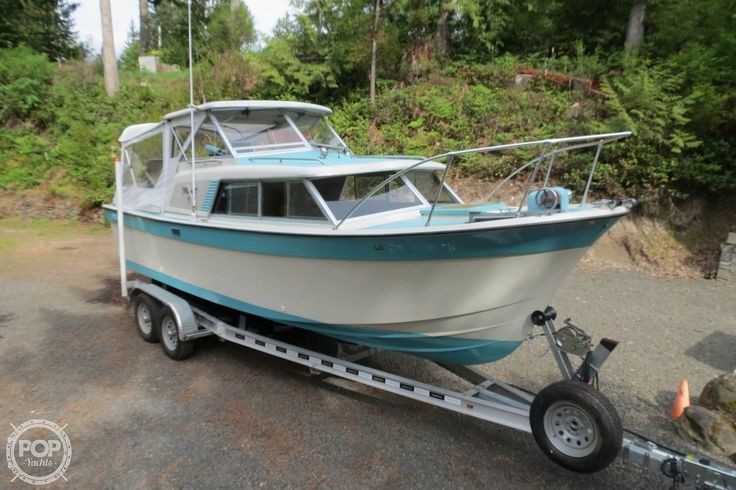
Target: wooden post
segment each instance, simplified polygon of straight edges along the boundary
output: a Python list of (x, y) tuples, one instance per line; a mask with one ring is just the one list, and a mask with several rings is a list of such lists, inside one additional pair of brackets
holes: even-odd
[(379, 24), (380, 8), (380, 4), (381, 0), (374, 0), (374, 20), (372, 34), (370, 78), (370, 102), (371, 106), (375, 106), (376, 90), (376, 75), (377, 53), (377, 41)]
[(151, 40), (150, 28), (149, 21), (148, 0), (139, 0), (139, 17), (140, 21), (139, 36), (139, 51), (142, 56), (150, 48)]
[(103, 48), (102, 52), (104, 71), (105, 86), (108, 96), (114, 96), (119, 91), (119, 86), (117, 66), (117, 61), (115, 53), (112, 23), (110, 4), (110, 0), (100, 0), (100, 7), (102, 23), (103, 43)]

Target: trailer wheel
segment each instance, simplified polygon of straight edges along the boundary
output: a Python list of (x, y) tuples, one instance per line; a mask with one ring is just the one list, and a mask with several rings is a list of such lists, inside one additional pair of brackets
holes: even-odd
[(134, 315), (138, 332), (141, 338), (147, 342), (156, 343), (159, 339), (159, 329), (160, 306), (148, 295), (141, 292), (134, 297), (133, 304)]
[(621, 421), (613, 405), (603, 394), (582, 382), (566, 380), (551, 384), (537, 394), (532, 403), (530, 413), (530, 422), (533, 435), (538, 445), (547, 456), (560, 465), (575, 472), (588, 473), (599, 471), (607, 467), (618, 455), (622, 446), (623, 436)]
[(166, 307), (161, 313), (160, 328), (160, 336), (162, 349), (167, 356), (175, 360), (182, 360), (188, 358), (193, 353), (194, 345), (191, 341), (185, 342), (180, 340), (178, 334), (178, 330), (176, 318), (170, 308)]

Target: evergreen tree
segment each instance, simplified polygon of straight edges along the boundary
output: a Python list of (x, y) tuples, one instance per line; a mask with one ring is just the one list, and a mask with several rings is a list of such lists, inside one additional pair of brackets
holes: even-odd
[(207, 23), (207, 31), (208, 35), (207, 44), (208, 51), (214, 54), (230, 51), (241, 51), (254, 43), (256, 39), (253, 18), (247, 6), (239, 0), (216, 0), (208, 16)]
[(78, 57), (84, 54), (83, 48), (77, 41), (73, 26), (72, 14), (79, 5), (65, 0), (36, 0), (32, 1), (18, 0), (0, 0), (0, 48), (6, 47), (13, 47), (24, 44), (37, 51), (44, 53), (50, 60), (66, 60)]
[[(161, 56), (163, 63), (176, 64), (182, 67), (188, 66), (188, 23), (187, 0), (153, 0), (154, 10), (151, 17), (152, 30), (160, 28), (162, 44), (162, 51)], [(207, 29), (207, 22), (206, 15), (208, 6), (206, 0), (192, 0), (192, 31), (194, 60), (196, 64), (203, 46)]]
[(137, 71), (139, 67), (138, 63), (138, 59), (140, 52), (140, 42), (139, 37), (140, 35), (138, 31), (135, 27), (135, 23), (131, 20), (124, 49), (120, 57), (120, 65), (121, 69), (131, 71)]

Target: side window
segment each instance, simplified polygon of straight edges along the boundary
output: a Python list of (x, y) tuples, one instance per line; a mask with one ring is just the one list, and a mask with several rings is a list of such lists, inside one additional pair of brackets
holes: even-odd
[(163, 138), (163, 133), (160, 132), (145, 139), (127, 147), (125, 150), (127, 157), (129, 166), (125, 175), (125, 184), (145, 188), (150, 188), (154, 187), (162, 172), (163, 164), (162, 154)]
[[(260, 200), (261, 204), (260, 217), (283, 217), (299, 219), (314, 219), (325, 220), (326, 218), (302, 182), (297, 180), (296, 182), (261, 182), (260, 187)], [(233, 182), (221, 184), (212, 212), (219, 214), (258, 216), (259, 186), (257, 182)]]
[(292, 218), (315, 219), (324, 219), (323, 214), (302, 182), (289, 182), (287, 185), (287, 216)]
[(258, 198), (259, 192), (258, 187), (258, 183), (253, 182), (251, 183), (226, 183), (221, 186), (212, 212), (222, 214), (258, 216)]
[[(413, 171), (406, 174), (406, 176), (427, 201), (432, 202), (434, 201), (440, 188), (441, 179), (435, 172), (419, 171)], [(447, 189), (443, 187), (439, 198), (438, 203), (452, 203), (456, 202), (447, 190)]]
[(286, 209), (286, 194), (285, 189), (287, 185), (283, 182), (262, 182), (262, 188), (263, 192), (262, 197), (262, 216), (267, 217), (284, 217)]
[(182, 148), (185, 148), (186, 141), (192, 129), (188, 126), (177, 126), (173, 128), (174, 136), (171, 147), (171, 157), (177, 157), (181, 152)]
[[(404, 183), (400, 178), (398, 178), (388, 183), (381, 189), (374, 193), (371, 199), (380, 199), (394, 203), (419, 204), (419, 201), (415, 195)], [(361, 199), (370, 193), (375, 187), (388, 178), (391, 174), (354, 175), (355, 183), (355, 199)]]
[[(197, 131), (194, 138), (195, 150), (195, 157), (199, 159), (204, 159), (231, 155), (224, 140), (211, 120), (207, 118), (203, 122)], [(191, 159), (191, 146), (187, 143), (187, 139), (190, 135), (191, 127), (187, 124), (173, 127), (174, 137), (172, 142), (171, 157), (183, 156), (183, 160), (187, 160)], [(183, 147), (185, 155), (181, 155)]]
[(421, 200), (403, 180), (397, 178), (384, 185), (362, 203), (359, 208), (353, 209), (357, 203), (364, 198), (392, 174), (388, 173), (374, 173), (370, 174), (360, 174), (343, 177), (332, 177), (312, 180), (316, 189), (320, 194), (336, 219), (341, 220), (347, 216), (356, 217), (399, 209), (421, 204)]
[(215, 127), (211, 120), (208, 118), (202, 123), (195, 136), (195, 156), (198, 158), (206, 158), (230, 155), (226, 143)]

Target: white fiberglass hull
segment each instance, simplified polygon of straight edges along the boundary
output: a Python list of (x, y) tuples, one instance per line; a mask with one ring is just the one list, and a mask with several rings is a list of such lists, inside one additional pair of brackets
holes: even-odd
[(559, 284), (584, 254), (587, 246), (515, 255), (425, 260), (349, 260), (264, 254), (233, 250), (189, 242), (176, 236), (168, 237), (126, 226), (125, 239), (127, 265), (130, 269), (176, 288), (222, 305), (352, 342), (375, 347), (403, 351), (444, 362), (471, 364), (494, 361), (506, 356), (520, 344), (532, 328), (530, 313), (546, 308)]

